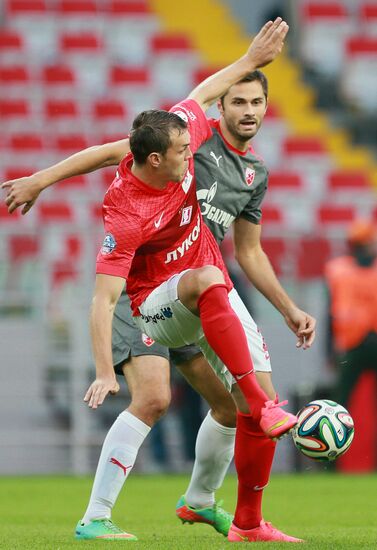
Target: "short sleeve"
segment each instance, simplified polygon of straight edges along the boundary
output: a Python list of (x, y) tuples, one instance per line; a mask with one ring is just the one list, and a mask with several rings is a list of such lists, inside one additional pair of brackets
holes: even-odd
[(189, 132), (191, 137), (190, 149), (194, 154), (203, 143), (212, 137), (212, 133), (210, 125), (203, 110), (195, 100), (191, 99), (187, 99), (172, 107), (169, 111), (178, 115), (187, 123)]
[(104, 240), (100, 250), (97, 256), (96, 267), (96, 273), (118, 276), (126, 279), (129, 273), (130, 269), (136, 250), (140, 246), (142, 237), (141, 225), (139, 219), (134, 215), (129, 214), (122, 202), (118, 205), (115, 200), (114, 193), (106, 193), (103, 209), (103, 216), (105, 232)]
[(262, 215), (261, 205), (267, 191), (267, 177), (256, 189), (252, 195), (250, 200), (244, 209), (241, 213), (240, 216), (250, 222), (258, 225), (261, 223)]

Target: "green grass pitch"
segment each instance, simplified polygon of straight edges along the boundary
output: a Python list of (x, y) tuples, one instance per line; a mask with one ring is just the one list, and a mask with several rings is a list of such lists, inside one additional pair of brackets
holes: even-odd
[[(187, 476), (140, 476), (134, 475), (129, 478), (112, 517), (118, 525), (138, 536), (139, 542), (74, 541), (73, 534), (75, 524), (84, 512), (91, 486), (91, 478), (49, 477), (0, 478), (0, 550), (31, 550), (102, 549), (108, 546), (120, 548), (133, 547), (137, 550), (145, 549), (152, 550), (221, 550), (234, 546), (207, 525), (183, 525), (175, 518), (174, 509), (176, 501), (187, 485)], [(264, 517), (288, 533), (306, 539), (305, 550), (377, 549), (377, 475), (359, 476), (344, 476), (332, 474), (299, 475), (275, 475), (265, 492)], [(224, 505), (230, 510), (234, 507), (236, 492), (236, 478), (230, 475), (217, 497), (225, 499)], [(287, 548), (287, 544), (253, 543), (253, 548), (273, 549)]]

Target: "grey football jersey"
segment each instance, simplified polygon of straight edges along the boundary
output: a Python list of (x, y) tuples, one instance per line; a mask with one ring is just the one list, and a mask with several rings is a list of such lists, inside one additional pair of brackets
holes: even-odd
[(219, 244), (222, 241), (229, 227), (236, 218), (242, 217), (255, 224), (259, 224), (261, 219), (261, 204), (267, 189), (268, 172), (262, 160), (250, 151), (243, 155), (239, 153), (225, 142), (217, 128), (217, 121), (213, 121), (212, 132), (213, 136), (201, 146), (194, 156), (195, 162), (195, 172), (197, 184), (197, 196), (204, 220)]

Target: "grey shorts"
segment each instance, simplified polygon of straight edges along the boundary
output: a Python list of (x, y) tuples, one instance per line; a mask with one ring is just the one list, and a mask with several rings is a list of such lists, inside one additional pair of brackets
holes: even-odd
[(156, 342), (146, 335), (142, 333), (135, 323), (130, 306), (130, 301), (127, 294), (123, 291), (115, 309), (112, 327), (112, 349), (114, 370), (118, 374), (122, 374), (121, 366), (132, 357), (147, 355), (151, 355), (160, 356), (169, 359), (169, 352), (168, 348)]

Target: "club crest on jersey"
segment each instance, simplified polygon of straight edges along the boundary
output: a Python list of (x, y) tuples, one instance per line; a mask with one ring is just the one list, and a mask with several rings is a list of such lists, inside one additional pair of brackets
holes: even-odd
[(142, 333), (142, 340), (144, 344), (148, 347), (152, 346), (155, 342), (153, 339), (144, 333)]
[(192, 215), (192, 206), (190, 206), (183, 208), (180, 226), (182, 226), (190, 223)]
[(246, 184), (249, 186), (251, 186), (254, 180), (255, 176), (255, 171), (253, 168), (247, 167), (245, 172), (245, 176)]
[(101, 253), (102, 255), (106, 255), (111, 254), (116, 247), (116, 242), (114, 237), (112, 234), (108, 233), (105, 237), (101, 248)]

